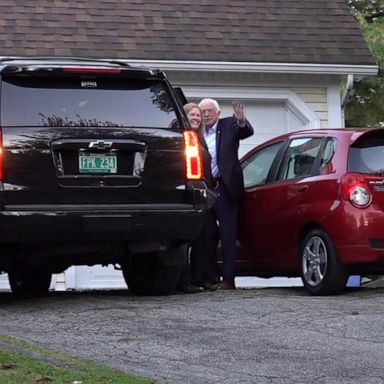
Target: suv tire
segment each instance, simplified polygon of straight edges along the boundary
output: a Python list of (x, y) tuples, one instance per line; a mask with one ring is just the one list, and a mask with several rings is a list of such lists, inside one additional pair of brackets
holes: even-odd
[(127, 264), (122, 265), (122, 270), (125, 281), (130, 291), (135, 294), (143, 294), (164, 295), (172, 293), (176, 288), (182, 268), (182, 265), (166, 265), (161, 259), (158, 252), (152, 252), (133, 256)]
[(9, 283), (13, 293), (19, 295), (42, 295), (48, 293), (51, 282), (52, 274), (46, 271), (33, 267), (26, 268), (20, 267), (13, 267), (8, 273)]

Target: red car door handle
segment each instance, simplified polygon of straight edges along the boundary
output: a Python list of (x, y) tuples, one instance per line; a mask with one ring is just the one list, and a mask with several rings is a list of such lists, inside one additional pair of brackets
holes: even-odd
[(298, 187), (298, 192), (304, 192), (308, 190), (308, 186), (306, 185)]

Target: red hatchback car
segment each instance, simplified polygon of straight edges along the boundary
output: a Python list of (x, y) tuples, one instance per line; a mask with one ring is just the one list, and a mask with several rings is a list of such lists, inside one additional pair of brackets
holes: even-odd
[(384, 129), (322, 129), (296, 132), (277, 137), (255, 148), (242, 158), (242, 163), (246, 192), (239, 209), (239, 250), (237, 264), (237, 274), (264, 277), (280, 276), (295, 277), (300, 276), (306, 289), (313, 295), (324, 295), (337, 294), (345, 288), (349, 274), (384, 274)]

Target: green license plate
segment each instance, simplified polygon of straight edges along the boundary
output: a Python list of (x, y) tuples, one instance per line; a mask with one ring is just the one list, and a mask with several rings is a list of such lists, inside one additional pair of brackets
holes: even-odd
[(108, 154), (86, 153), (79, 153), (79, 172), (84, 174), (97, 173), (108, 173), (110, 174), (117, 173), (117, 159), (116, 154)]

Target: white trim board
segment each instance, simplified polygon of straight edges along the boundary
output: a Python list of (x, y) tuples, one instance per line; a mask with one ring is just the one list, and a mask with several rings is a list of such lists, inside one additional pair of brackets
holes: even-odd
[(322, 64), (288, 63), (249, 62), (229, 62), (207, 61), (186, 61), (164, 60), (139, 60), (123, 59), (120, 61), (135, 65), (146, 65), (150, 67), (154, 67), (166, 71), (178, 70), (187, 71), (195, 71), (199, 72), (203, 71), (214, 72), (247, 72), (270, 73), (285, 73), (290, 74), (294, 73), (301, 74), (307, 73), (312, 74), (331, 74), (342, 75), (353, 74), (358, 76), (377, 75), (378, 69), (378, 65), (360, 65), (338, 64)]
[(343, 115), (342, 117), (342, 112), (341, 99), (340, 90), (338, 85), (331, 85), (327, 87), (327, 101), (328, 123), (328, 127), (333, 128), (344, 128), (345, 125)]

